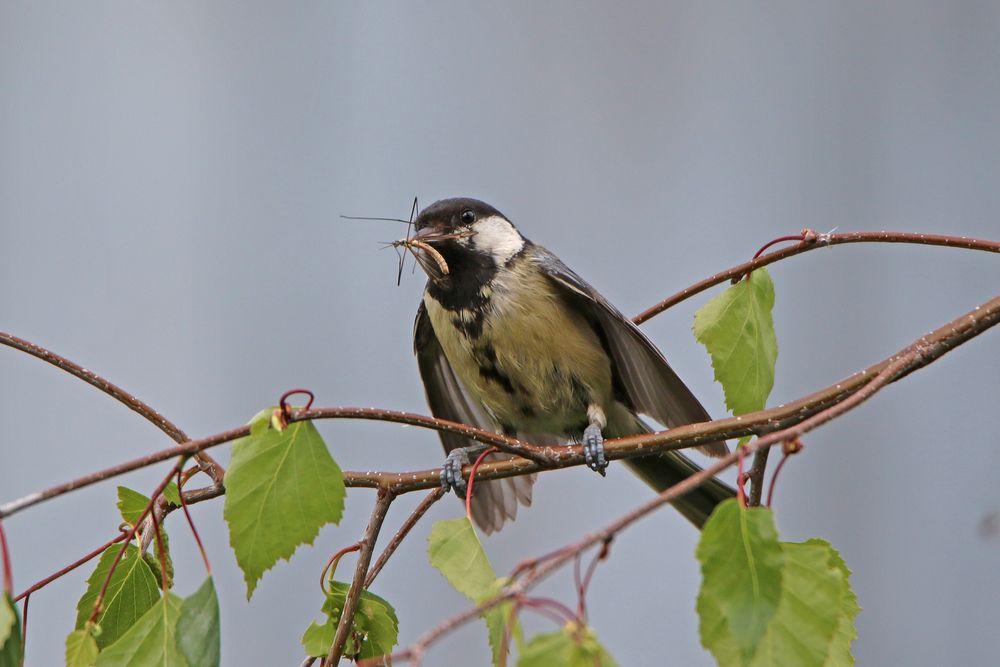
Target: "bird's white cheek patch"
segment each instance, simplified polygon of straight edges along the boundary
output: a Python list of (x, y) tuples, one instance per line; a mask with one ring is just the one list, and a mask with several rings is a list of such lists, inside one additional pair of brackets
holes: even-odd
[(472, 228), (476, 235), (472, 239), (477, 249), (493, 256), (498, 265), (502, 265), (523, 249), (525, 240), (509, 221), (497, 216), (490, 216), (475, 223)]

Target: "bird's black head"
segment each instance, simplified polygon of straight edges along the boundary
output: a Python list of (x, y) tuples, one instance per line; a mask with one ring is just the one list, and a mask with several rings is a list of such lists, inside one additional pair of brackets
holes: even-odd
[(471, 198), (454, 198), (437, 201), (420, 212), (415, 221), (416, 240), (426, 244), (440, 254), (448, 269), (447, 274), (443, 273), (438, 262), (426, 252), (418, 252), (418, 259), (436, 289), (450, 291), (456, 289), (466, 290), (478, 287), (492, 279), (498, 269), (522, 252), (528, 242), (502, 213), (488, 204)]

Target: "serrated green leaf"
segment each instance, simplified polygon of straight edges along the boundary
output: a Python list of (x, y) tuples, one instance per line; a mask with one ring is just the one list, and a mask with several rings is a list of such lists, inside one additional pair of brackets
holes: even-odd
[(115, 642), (101, 651), (96, 662), (96, 667), (191, 667), (178, 648), (175, 635), (182, 602), (180, 597), (172, 593), (168, 593), (152, 607), (124, 634)]
[(7, 627), (5, 639), (0, 642), (0, 667), (21, 667), (23, 657), (22, 634), (20, 615), (10, 595), (4, 594), (0, 603), (0, 609), (5, 619), (4, 623)]
[(162, 492), (162, 495), (172, 504), (176, 506), (181, 506), (180, 494), (176, 482), (170, 481)]
[(838, 607), (839, 613), (837, 629), (832, 640), (829, 655), (823, 667), (845, 667), (854, 665), (855, 661), (851, 651), (851, 645), (857, 637), (855, 618), (861, 611), (856, 595), (850, 586), (849, 580), (851, 573), (840, 553), (824, 540), (812, 539), (805, 542), (805, 544), (819, 544), (828, 549), (829, 564), (839, 572), (843, 580), (841, 595)]
[[(160, 599), (159, 581), (148, 564), (140, 555), (137, 546), (130, 544), (114, 572), (107, 588), (102, 612), (96, 621), (102, 632), (95, 638), (101, 649), (115, 642), (121, 636)], [(75, 629), (83, 629), (92, 612), (94, 604), (113, 561), (121, 546), (113, 543), (101, 556), (96, 568), (87, 581), (87, 588), (77, 605), (77, 618)]]
[(702, 644), (714, 653), (718, 629), (714, 624), (716, 613), (721, 615), (743, 659), (752, 657), (777, 609), (781, 595), (784, 554), (778, 541), (771, 511), (765, 508), (743, 509), (735, 498), (723, 502), (715, 510), (704, 527), (697, 550), (697, 557), (701, 565), (703, 580), (698, 599), (698, 609)]
[(87, 629), (76, 630), (69, 634), (66, 640), (66, 649), (65, 653), (66, 667), (91, 667), (94, 663), (98, 656), (99, 650), (95, 639)]
[[(454, 588), (477, 604), (498, 594), (506, 583), (506, 579), (498, 579), (468, 517), (459, 519), (438, 521), (433, 525), (429, 540), (429, 558), (432, 566), (439, 570)], [(503, 603), (486, 612), (483, 616), (487, 626), (494, 664), (499, 664), (503, 640), (507, 632), (507, 625), (510, 618), (511, 603)], [(511, 636), (520, 638), (520, 625), (515, 619)]]
[(560, 631), (536, 635), (526, 645), (519, 656), (518, 667), (617, 667), (617, 663), (598, 641), (592, 630), (569, 624)]
[(195, 593), (183, 600), (176, 626), (176, 640), (178, 649), (190, 665), (201, 667), (217, 667), (220, 663), (220, 617), (218, 600), (213, 580), (210, 575)]
[[(391, 653), (398, 640), (398, 619), (393, 608), (386, 600), (371, 592), (362, 590), (358, 606), (353, 621), (353, 631), (345, 647), (344, 655), (355, 660), (379, 657)], [(329, 580), (327, 597), (322, 610), (328, 615), (328, 621), (323, 625), (312, 623), (301, 640), (309, 656), (324, 656), (328, 653), (343, 611), (351, 584)]]
[(301, 642), (307, 656), (312, 657), (325, 657), (328, 653), (331, 646), (335, 638), (337, 622), (329, 618), (322, 625), (314, 621), (309, 626), (302, 637)]
[(758, 647), (751, 665), (755, 667), (821, 667), (825, 664), (839, 621), (841, 599), (846, 582), (842, 573), (830, 564), (829, 545), (782, 543), (785, 565), (782, 575), (782, 591), (779, 605), (763, 639)]
[(752, 272), (748, 279), (742, 280), (711, 300), (696, 312), (693, 327), (695, 336), (707, 349), (711, 357), (716, 379), (723, 387), (727, 406), (735, 416), (764, 408), (773, 385), (775, 364), (778, 352), (772, 316), (774, 301), (774, 285), (766, 269), (760, 268)]
[(719, 665), (726, 667), (733, 665), (752, 667), (846, 667), (854, 664), (849, 645), (856, 635), (853, 620), (860, 610), (848, 581), (849, 572), (839, 555), (826, 541), (813, 539), (803, 543), (780, 543), (785, 560), (782, 576), (782, 589), (779, 603), (763, 637), (752, 656), (742, 653), (723, 615), (717, 598), (699, 598), (698, 604), (703, 644), (711, 650)]
[(123, 520), (131, 526), (134, 526), (147, 507), (150, 501), (149, 497), (139, 492), (124, 486), (117, 486), (117, 492), (118, 500), (117, 505)]
[(281, 432), (271, 429), (258, 429), (258, 433), (241, 439), (233, 444), (231, 462), (224, 479), (226, 490), (223, 515), (229, 526), (231, 544), (247, 585), (247, 596), (249, 600), (261, 576), (280, 559), (289, 559), (300, 544), (312, 544), (322, 525), (340, 522), (346, 493), (341, 470), (330, 455), (324, 442), (312, 422), (294, 422)]

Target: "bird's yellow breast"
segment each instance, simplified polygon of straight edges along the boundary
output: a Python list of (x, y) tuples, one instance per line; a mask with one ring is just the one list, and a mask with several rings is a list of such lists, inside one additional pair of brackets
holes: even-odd
[(610, 362), (590, 324), (563, 301), (554, 283), (541, 272), (531, 270), (526, 262), (518, 262), (481, 289), (474, 306), (461, 310), (449, 310), (425, 293), (424, 301), (431, 324), (449, 362), (462, 383), (501, 428), (526, 434), (576, 435), (587, 425), (588, 404), (606, 405), (611, 401), (612, 387)]

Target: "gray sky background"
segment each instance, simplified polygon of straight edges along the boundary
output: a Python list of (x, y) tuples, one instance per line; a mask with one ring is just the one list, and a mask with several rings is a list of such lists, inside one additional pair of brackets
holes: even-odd
[[(427, 411), (411, 350), (411, 323), (424, 280), (409, 274), (395, 287), (395, 256), (377, 244), (403, 235), (402, 225), (342, 221), (339, 214), (406, 216), (415, 194), (424, 203), (455, 195), (482, 197), (506, 213), (530, 238), (551, 248), (628, 314), (750, 255), (763, 241), (802, 229), (897, 229), (1000, 238), (1000, 5), (991, 2), (505, 3), (0, 2), (0, 328), (50, 347), (135, 392), (197, 437), (239, 425), (290, 387), (310, 386), (320, 403)], [(855, 650), (859, 664), (988, 664), (1000, 653), (1000, 535), (999, 453), (994, 426), (1000, 382), (1000, 337), (991, 331), (808, 438), (806, 451), (787, 466), (776, 495), (777, 522), (785, 539), (827, 538), (846, 556), (863, 609)], [(808, 254), (773, 267), (780, 353), (772, 405), (819, 389), (881, 358), (996, 294), (1000, 279), (997, 257), (946, 249), (856, 245)], [(0, 349), (0, 502), (165, 446), (162, 434), (98, 392), (25, 355)], [(709, 665), (697, 638), (695, 532), (674, 512), (662, 512), (621, 535), (590, 594), (591, 622), (622, 665)], [(358, 539), (373, 499), (363, 490), (350, 493), (345, 520), (269, 573), (248, 605), (216, 500), (193, 511), (210, 550), (221, 594), (224, 664), (295, 665), (300, 659), (299, 637), (322, 603), (316, 580), (329, 554)], [(605, 480), (583, 469), (542, 476), (532, 509), (485, 545), (499, 572), (577, 538), (648, 499), (650, 491), (615, 464)], [(165, 471), (155, 468), (50, 502), (6, 521), (18, 591), (93, 548), (115, 533), (115, 483), (149, 490)], [(403, 644), (467, 605), (425, 561), (430, 521), (462, 515), (458, 501), (439, 503), (386, 569), (373, 590), (396, 604)], [(423, 469), (442, 457), (435, 433), (389, 425), (327, 422), (318, 425), (344, 469)], [(713, 414), (724, 415), (722, 392), (689, 330), (698, 298), (654, 320), (645, 328)], [(88, 567), (32, 597), (28, 665), (59, 664)], [(475, 624), (438, 645), (426, 664), (486, 664), (485, 632)], [(180, 595), (192, 592), (204, 575), (188, 531), (175, 517), (169, 521)], [(542, 590), (571, 603), (571, 573), (566, 571)], [(409, 496), (392, 509), (386, 531), (393, 531), (419, 498)], [(549, 622), (529, 617), (529, 630), (550, 630)]]

